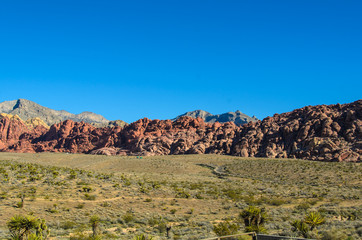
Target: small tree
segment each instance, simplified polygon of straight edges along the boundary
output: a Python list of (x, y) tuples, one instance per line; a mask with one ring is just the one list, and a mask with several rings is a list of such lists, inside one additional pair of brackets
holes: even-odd
[(265, 209), (261, 209), (257, 207), (253, 206), (249, 206), (248, 208), (243, 210), (239, 215), (239, 217), (243, 222), (244, 220), (245, 228), (246, 232), (253, 232), (262, 233), (267, 231), (265, 230), (264, 225), (267, 219), (267, 215), (265, 211)]
[(93, 237), (94, 239), (97, 235), (98, 237), (98, 231), (100, 220), (99, 216), (95, 215), (91, 217), (89, 222), (92, 228), (93, 233)]

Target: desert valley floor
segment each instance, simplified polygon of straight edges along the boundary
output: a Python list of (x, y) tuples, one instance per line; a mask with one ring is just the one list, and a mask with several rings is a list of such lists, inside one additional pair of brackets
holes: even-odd
[[(144, 157), (128, 156), (99, 156), (80, 154), (40, 153), (36, 154), (16, 153), (0, 153), (0, 239), (6, 239), (9, 233), (6, 224), (12, 216), (30, 214), (45, 219), (51, 231), (50, 236), (54, 239), (79, 239), (92, 231), (88, 223), (91, 216), (98, 215), (101, 219), (101, 232), (104, 239), (133, 239), (134, 235), (143, 234), (158, 239), (166, 239), (166, 227), (171, 226), (170, 236), (174, 239), (201, 239), (216, 236), (212, 228), (220, 222), (229, 221), (240, 225), (239, 232), (245, 231), (238, 214), (251, 204), (265, 209), (269, 220), (265, 226), (269, 233), (290, 236), (298, 236), (292, 230), (291, 221), (303, 218), (309, 211), (317, 211), (325, 217), (326, 223), (318, 227), (318, 234), (325, 239), (359, 239), (362, 233), (361, 210), (362, 204), (361, 197), (362, 169), (360, 163), (321, 162), (292, 159), (277, 159), (245, 158), (220, 155), (185, 155)], [(21, 196), (25, 203), (20, 207)]]

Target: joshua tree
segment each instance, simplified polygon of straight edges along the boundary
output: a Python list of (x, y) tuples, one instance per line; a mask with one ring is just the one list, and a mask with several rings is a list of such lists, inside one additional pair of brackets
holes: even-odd
[(100, 220), (99, 216), (95, 215), (91, 217), (89, 222), (92, 228), (93, 234), (94, 239), (98, 234), (98, 231)]
[(264, 223), (266, 222), (267, 218), (267, 214), (265, 213), (265, 209), (261, 209), (254, 206), (250, 206), (246, 209), (245, 209), (240, 213), (239, 218), (244, 221), (245, 227), (246, 232), (258, 232), (256, 233), (262, 232), (266, 232), (266, 230), (264, 227)]
[(21, 216), (17, 215), (13, 217), (12, 216), (11, 220), (7, 223), (10, 233), (11, 237), (11, 239), (16, 240), (23, 240), (32, 239), (41, 240), (46, 239), (49, 234), (49, 230), (48, 230), (44, 220), (43, 219), (39, 219), (33, 216)]

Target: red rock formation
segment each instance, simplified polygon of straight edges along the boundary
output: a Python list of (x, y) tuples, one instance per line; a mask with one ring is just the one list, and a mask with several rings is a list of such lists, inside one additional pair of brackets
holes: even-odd
[(113, 146), (118, 144), (118, 135), (121, 130), (121, 127), (107, 128), (97, 128), (87, 123), (81, 122), (74, 122), (70, 120), (66, 120), (66, 121), (53, 125), (46, 134), (37, 139), (36, 143), (34, 144), (38, 152), (49, 151), (61, 152), (82, 153), (88, 153), (93, 150), (103, 147)]
[(198, 118), (183, 117), (174, 121), (141, 119), (123, 128), (119, 127), (109, 128), (96, 128), (84, 122), (75, 122), (68, 120), (52, 126), (48, 131), (40, 126), (30, 130), (25, 124), (20, 121), (5, 119), (0, 120), (0, 151), (37, 152), (48, 151), (113, 155), (157, 155), (180, 154), (202, 154), (207, 153), (228, 154), (247, 157), (296, 158), (325, 161), (361, 161), (362, 149), (362, 99), (350, 104), (338, 105), (306, 107), (287, 113), (277, 114), (262, 121), (255, 122), (239, 127), (232, 123), (219, 123), (209, 124)]
[(12, 151), (31, 152), (35, 152), (32, 143), (33, 140), (44, 134), (48, 130), (43, 126), (39, 125), (34, 128), (31, 128), (24, 123), (20, 118), (13, 118), (3, 117), (0, 121), (0, 151)]
[(289, 113), (277, 114), (262, 121), (246, 124), (237, 133), (231, 154), (240, 156), (263, 157), (282, 157), (297, 158), (326, 161), (361, 161), (362, 149), (361, 151), (362, 135), (362, 100), (348, 104), (340, 105), (341, 104), (326, 106), (327, 105), (314, 106), (310, 106), (295, 110)]

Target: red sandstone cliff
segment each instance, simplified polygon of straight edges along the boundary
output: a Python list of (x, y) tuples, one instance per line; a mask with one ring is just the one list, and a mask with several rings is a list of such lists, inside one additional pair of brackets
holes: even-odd
[(21, 120), (4, 118), (0, 120), (0, 151), (35, 152), (54, 151), (58, 152), (87, 153), (113, 155), (119, 154), (128, 155), (157, 155), (180, 154), (198, 154), (207, 153), (228, 154), (249, 157), (284, 157), (326, 161), (361, 161), (362, 150), (362, 99), (351, 104), (310, 106), (295, 110), (289, 113), (277, 114), (262, 121), (255, 122), (239, 127), (232, 123), (217, 123), (209, 124), (198, 118), (183, 117), (174, 121), (141, 119), (123, 128), (119, 127), (109, 128), (96, 128), (84, 122), (79, 123), (68, 120), (54, 125), (48, 130), (39, 126), (31, 130)]

